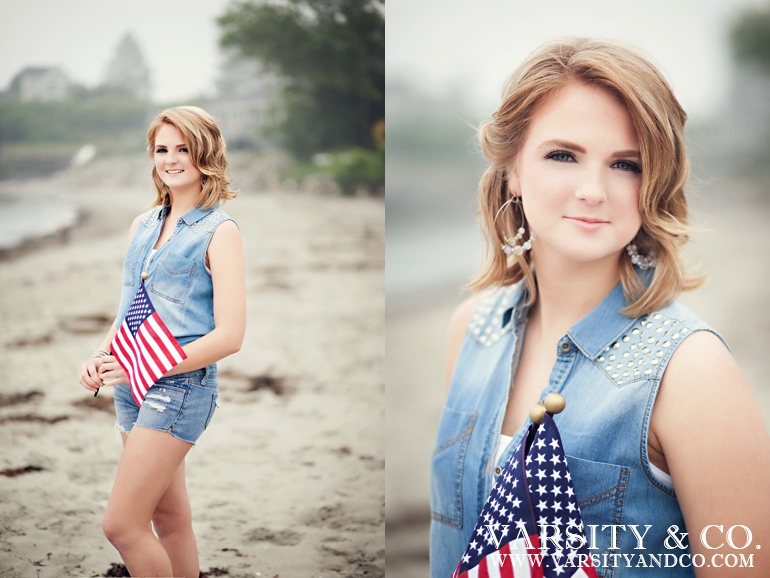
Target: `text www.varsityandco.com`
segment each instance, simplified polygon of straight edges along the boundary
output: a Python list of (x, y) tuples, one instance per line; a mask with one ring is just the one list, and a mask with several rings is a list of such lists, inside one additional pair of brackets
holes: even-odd
[(660, 568), (691, 567), (698, 567), (753, 568), (753, 554), (714, 554), (708, 557), (701, 554), (691, 555), (687, 554), (581, 554), (556, 556), (556, 554), (526, 554), (522, 553), (504, 554), (491, 554), (492, 559), (501, 567), (507, 564), (520, 568), (535, 567), (542, 567), (544, 556), (549, 556), (554, 560), (554, 565), (564, 568), (576, 568), (585, 567), (589, 559), (594, 568), (631, 567)]
[[(587, 525), (585, 535), (576, 524), (568, 524), (564, 535), (558, 525), (541, 524), (537, 545), (533, 544), (523, 526), (518, 526), (518, 533), (510, 543), (517, 545), (518, 552), (490, 554), (491, 558), (501, 566), (509, 563), (516, 567), (540, 567), (547, 555), (556, 566), (578, 568), (590, 564), (597, 568), (626, 567), (666, 568), (681, 567), (754, 568), (753, 554), (736, 553), (690, 554), (687, 539), (688, 533), (680, 531), (677, 525), (667, 527), (668, 535), (663, 544), (667, 550), (679, 550), (679, 552), (655, 553), (640, 552), (628, 554), (589, 552), (600, 549), (595, 545), (598, 533), (608, 532), (610, 540), (609, 550), (618, 550), (618, 539), (623, 532), (631, 532), (636, 540), (635, 550), (645, 550), (644, 540), (652, 525), (645, 525), (642, 531), (638, 525)], [(734, 550), (742, 551), (752, 546), (753, 536), (750, 529), (743, 525), (734, 525), (726, 529), (721, 525), (707, 525), (700, 534), (700, 542), (707, 550), (719, 550), (727, 545)], [(490, 523), (487, 527), (487, 540), (499, 550), (504, 537), (509, 534), (509, 526)], [(762, 545), (754, 544), (754, 548), (760, 549)], [(585, 547), (583, 552), (576, 551)]]

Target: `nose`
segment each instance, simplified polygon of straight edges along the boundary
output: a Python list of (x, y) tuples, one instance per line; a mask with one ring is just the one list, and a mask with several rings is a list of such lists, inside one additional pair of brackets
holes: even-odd
[(607, 199), (606, 184), (602, 177), (601, 171), (598, 169), (596, 170), (587, 170), (582, 181), (576, 189), (575, 194), (576, 198), (591, 204), (597, 204), (602, 202)]
[(167, 165), (172, 164), (176, 164), (177, 160), (176, 155), (177, 157), (177, 153), (173, 151), (169, 150), (166, 155), (165, 158), (165, 162)]

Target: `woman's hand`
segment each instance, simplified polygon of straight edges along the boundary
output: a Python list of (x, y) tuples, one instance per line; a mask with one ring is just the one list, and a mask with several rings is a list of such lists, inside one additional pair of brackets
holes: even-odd
[(89, 359), (81, 364), (79, 374), (79, 383), (88, 390), (93, 392), (98, 390), (103, 385), (103, 381), (99, 375), (100, 368), (105, 358), (103, 356)]
[(114, 356), (106, 356), (101, 358), (102, 362), (99, 369), (99, 376), (104, 386), (112, 386), (129, 383), (129, 379), (125, 372)]

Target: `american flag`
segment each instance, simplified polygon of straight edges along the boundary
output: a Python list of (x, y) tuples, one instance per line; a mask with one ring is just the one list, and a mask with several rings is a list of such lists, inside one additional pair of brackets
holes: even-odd
[(111, 344), (112, 351), (129, 378), (132, 393), (137, 405), (141, 406), (147, 392), (156, 381), (172, 368), (186, 359), (186, 355), (179, 344), (167, 328), (154, 308), (142, 282), (124, 319)]
[(558, 431), (550, 415), (546, 414), (537, 428), (528, 453), (525, 442), (519, 444), (494, 485), (474, 529), (471, 540), (454, 573), (452, 578), (596, 578), (597, 574), (590, 557), (582, 521)]

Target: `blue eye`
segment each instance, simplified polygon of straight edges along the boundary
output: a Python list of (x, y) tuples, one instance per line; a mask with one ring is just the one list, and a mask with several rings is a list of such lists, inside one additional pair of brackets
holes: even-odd
[(546, 155), (546, 159), (554, 160), (560, 162), (576, 162), (574, 155), (570, 152), (561, 150), (556, 150), (558, 151), (553, 151)]
[(621, 170), (633, 172), (640, 174), (642, 172), (640, 166), (634, 162), (622, 160), (616, 162), (611, 165), (613, 168), (617, 168)]

